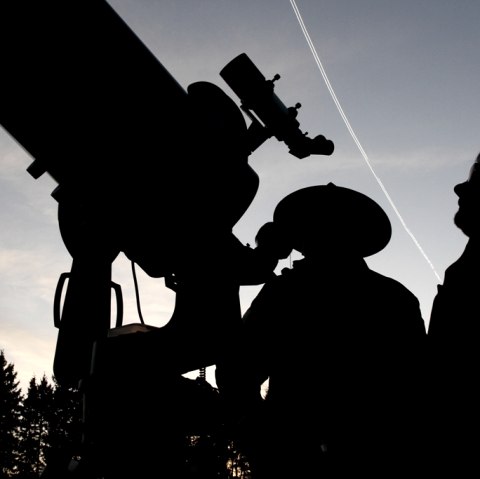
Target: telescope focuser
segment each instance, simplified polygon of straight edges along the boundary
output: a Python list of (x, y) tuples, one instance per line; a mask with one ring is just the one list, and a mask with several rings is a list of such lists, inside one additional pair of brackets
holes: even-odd
[(303, 133), (299, 128), (300, 124), (296, 119), (301, 104), (297, 103), (292, 107), (287, 107), (274, 92), (274, 83), (281, 78), (278, 73), (268, 81), (246, 54), (242, 53), (232, 60), (221, 70), (220, 75), (241, 100), (241, 108), (252, 121), (248, 129), (248, 148), (250, 153), (260, 146), (264, 141), (273, 136), (287, 145), (291, 154), (301, 159), (313, 154), (330, 155), (334, 152), (334, 143), (323, 136), (319, 135), (312, 139), (307, 136), (307, 132)]

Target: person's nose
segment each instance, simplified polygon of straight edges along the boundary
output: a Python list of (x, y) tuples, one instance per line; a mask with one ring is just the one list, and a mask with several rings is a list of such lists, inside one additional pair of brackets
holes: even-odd
[(454, 191), (457, 196), (460, 197), (463, 193), (464, 192), (467, 185), (467, 182), (463, 182), (454, 186)]

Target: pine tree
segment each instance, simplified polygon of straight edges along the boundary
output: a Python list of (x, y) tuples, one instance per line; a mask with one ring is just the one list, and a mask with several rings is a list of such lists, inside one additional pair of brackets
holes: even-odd
[(12, 363), (7, 363), (3, 350), (0, 350), (0, 478), (5, 478), (14, 477), (18, 470), (19, 431), (22, 395), (17, 379), (17, 374)]
[(47, 465), (55, 467), (62, 463), (68, 464), (68, 461), (75, 456), (81, 456), (81, 450), (83, 426), (82, 415), (82, 397), (79, 390), (61, 384), (53, 377), (54, 385), (53, 401), (51, 413), (49, 420), (48, 445), (45, 451), (47, 461)]
[(49, 384), (45, 374), (38, 385), (35, 378), (31, 379), (27, 393), (23, 403), (20, 434), (21, 440), (21, 452), (20, 471), (23, 479), (27, 479), (31, 477), (38, 477), (45, 467), (46, 463), (45, 454), (48, 444), (49, 427), (53, 409), (53, 387)]

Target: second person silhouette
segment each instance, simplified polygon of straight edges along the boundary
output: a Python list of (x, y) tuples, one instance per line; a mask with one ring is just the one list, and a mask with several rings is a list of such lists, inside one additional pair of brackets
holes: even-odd
[[(273, 225), (284, 241), (303, 255), (303, 259), (295, 261), (292, 268), (266, 282), (244, 316), (243, 369), (235, 372), (239, 395), (247, 412), (239, 432), (257, 478), (292, 477), (315, 477), (340, 478), (360, 477), (381, 478), (411, 477), (413, 468), (418, 469), (423, 447), (422, 415), (425, 327), (417, 297), (398, 281), (370, 269), (364, 258), (379, 252), (389, 243), (392, 230), (388, 216), (377, 203), (362, 193), (330, 183), (299, 189), (281, 200), (274, 211)], [(268, 378), (268, 392), (265, 400), (261, 400), (261, 386)], [(227, 375), (224, 371), (219, 376), (221, 388)]]

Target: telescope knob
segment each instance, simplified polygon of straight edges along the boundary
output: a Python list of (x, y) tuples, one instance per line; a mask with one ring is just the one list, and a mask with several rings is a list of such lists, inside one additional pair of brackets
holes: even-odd
[(296, 118), (298, 114), (298, 110), (302, 107), (301, 103), (297, 102), (294, 107), (290, 107), (286, 110), (288, 111), (288, 115), (292, 118)]

